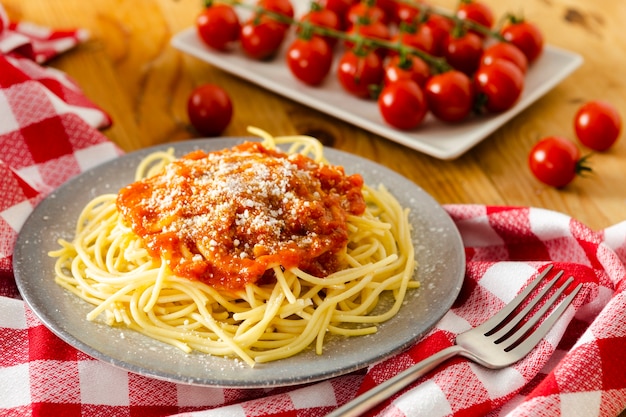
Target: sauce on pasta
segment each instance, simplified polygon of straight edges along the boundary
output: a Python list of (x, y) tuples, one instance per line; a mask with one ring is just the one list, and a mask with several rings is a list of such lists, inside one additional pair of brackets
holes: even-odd
[(122, 189), (118, 195), (116, 204), (125, 221), (145, 242), (152, 256), (163, 258), (175, 274), (186, 278), (197, 279), (217, 288), (237, 290), (263, 279), (267, 279), (266, 271), (277, 265), (285, 269), (297, 267), (313, 275), (324, 277), (344, 267), (343, 256), (348, 242), (347, 215), (362, 215), (366, 208), (362, 192), (363, 181), (360, 175), (346, 176), (342, 167), (317, 162), (302, 154), (289, 154), (263, 147), (260, 143), (248, 142), (232, 148), (214, 152), (195, 151), (167, 165), (161, 173), (138, 181)]

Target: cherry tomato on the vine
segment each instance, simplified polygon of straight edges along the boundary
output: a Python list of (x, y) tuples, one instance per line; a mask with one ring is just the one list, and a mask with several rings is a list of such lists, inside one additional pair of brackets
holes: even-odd
[(474, 99), (471, 79), (461, 71), (453, 70), (432, 76), (428, 81), (425, 87), (425, 93), (429, 109), (435, 117), (445, 122), (458, 122), (466, 118), (472, 110)]
[(518, 100), (521, 95), (524, 85), (524, 76), (519, 68), (512, 63), (508, 61), (500, 59), (493, 62), (492, 64), (480, 66), (474, 75), (475, 92), (479, 99), (484, 99), (484, 108), (488, 111), (494, 113), (502, 112), (511, 108)]
[(486, 48), (481, 58), (481, 65), (491, 65), (495, 60), (500, 59), (508, 60), (517, 66), (521, 70), (523, 74), (526, 74), (528, 65), (528, 61), (525, 55), (521, 51), (521, 50), (511, 43), (503, 42), (498, 42)]
[(337, 71), (337, 75), (340, 83), (345, 90), (354, 95), (361, 98), (371, 98), (371, 86), (379, 86), (383, 80), (384, 74), (383, 62), (379, 56), (373, 51), (367, 51), (362, 54), (348, 49), (342, 56), (338, 64)]
[(288, 66), (294, 76), (298, 79), (305, 83), (313, 86), (318, 85), (325, 79), (331, 68), (333, 56), (332, 49), (324, 39), (314, 35), (307, 39), (298, 37), (293, 42), (288, 49), (286, 58)]
[(285, 38), (286, 32), (285, 26), (277, 22), (264, 16), (254, 16), (242, 25), (240, 33), (240, 40), (242, 49), (249, 57), (259, 60), (264, 60), (272, 58), (277, 52)]
[(449, 35), (445, 43), (444, 56), (450, 65), (454, 68), (469, 75), (475, 72), (479, 65), (481, 57), (483, 53), (483, 41), (479, 36), (472, 32), (467, 32), (459, 36), (452, 34)]
[(388, 23), (386, 14), (384, 10), (376, 5), (366, 1), (359, 1), (351, 6), (348, 10), (346, 16), (346, 21), (349, 28), (355, 25), (362, 24), (368, 24), (377, 21), (386, 24)]
[(347, 26), (347, 13), (350, 8), (355, 2), (355, 0), (320, 0), (320, 4), (325, 8), (331, 10), (336, 14), (340, 21), (342, 29), (345, 29)]
[(423, 25), (425, 25), (431, 28), (434, 40), (434, 55), (439, 56), (444, 56), (445, 45), (449, 35), (452, 31), (454, 27), (454, 23), (450, 18), (435, 14), (431, 14)]
[(187, 111), (190, 122), (199, 133), (209, 136), (218, 136), (223, 132), (230, 122), (233, 114), (233, 108), (231, 100), (227, 92), (222, 88), (216, 85), (210, 84), (204, 84), (194, 89), (190, 95), (187, 102)]
[(549, 136), (541, 140), (534, 145), (529, 154), (528, 160), (529, 168), (536, 178), (547, 185), (559, 188), (563, 187), (570, 183), (576, 176), (584, 171), (590, 171), (590, 168), (584, 165), (585, 159), (581, 158), (580, 151), (573, 142), (565, 138), (557, 136)]
[(432, 30), (433, 29), (426, 25), (406, 25), (407, 29), (399, 31), (392, 39), (403, 44), (420, 50), (432, 55), (435, 51), (436, 46)]
[(294, 8), (290, 0), (258, 0), (257, 4), (264, 9), (284, 16), (291, 19), (294, 17)]
[(420, 87), (414, 81), (405, 79), (394, 82), (384, 87), (381, 92), (378, 98), (378, 104), (380, 112), (384, 120), (390, 125), (398, 129), (405, 130), (411, 130), (418, 126), (424, 118), (428, 109), (424, 95)]
[(213, 48), (222, 51), (227, 50), (230, 45), (239, 38), (240, 30), (240, 22), (237, 14), (232, 6), (224, 4), (214, 4), (204, 9), (196, 18), (196, 26), (198, 34), (204, 43)]
[[(459, 5), (456, 14), (458, 18), (472, 21), (489, 29), (492, 29), (495, 19), (493, 13), (489, 6), (485, 5), (485, 4), (475, 0), (462, 0)], [(484, 33), (476, 32), (479, 36), (484, 37)]]
[(530, 22), (513, 20), (513, 23), (507, 25), (501, 30), (501, 34), (505, 40), (515, 45), (525, 54), (529, 64), (532, 64), (542, 53), (544, 44), (543, 35), (537, 26)]
[[(351, 35), (359, 35), (365, 38), (377, 39), (385, 41), (390, 39), (391, 37), (389, 26), (379, 21), (372, 21), (366, 24), (354, 25), (347, 33)], [(382, 58), (385, 56), (388, 50), (385, 47), (375, 48), (378, 55)], [(355, 47), (354, 42), (347, 40), (344, 43), (347, 48), (351, 49)]]
[[(323, 8), (317, 3), (312, 3), (311, 9), (300, 18), (300, 22), (308, 22), (313, 25), (320, 27), (327, 28), (340, 31), (342, 27), (341, 21), (335, 12), (327, 8)], [(337, 38), (332, 36), (321, 36), (332, 48), (337, 42)], [(299, 33), (301, 31), (299, 26), (298, 31)]]
[(598, 100), (594, 100), (586, 103), (580, 107), (575, 116), (574, 121), (575, 133), (582, 144), (591, 149), (598, 151), (604, 151), (610, 148), (617, 140), (621, 132), (622, 122), (620, 115), (617, 111), (614, 106), (607, 102)]
[(429, 66), (424, 60), (414, 55), (410, 55), (403, 57), (400, 54), (390, 57), (385, 66), (385, 71), (384, 84), (388, 84), (403, 79), (410, 79), (416, 82), (420, 87), (424, 87), (431, 75)]

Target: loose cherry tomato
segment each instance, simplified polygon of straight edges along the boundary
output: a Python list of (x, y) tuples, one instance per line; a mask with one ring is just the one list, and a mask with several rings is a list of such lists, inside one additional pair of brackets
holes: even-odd
[(384, 84), (386, 85), (402, 79), (410, 79), (416, 82), (420, 87), (424, 87), (431, 75), (429, 66), (424, 60), (414, 55), (411, 55), (404, 57), (398, 54), (391, 57), (385, 65), (385, 71)]
[(230, 122), (233, 114), (233, 109), (231, 100), (227, 92), (221, 87), (211, 84), (204, 84), (194, 89), (188, 99), (187, 104), (187, 111), (190, 122), (199, 133), (209, 136), (218, 136), (223, 132)]
[[(308, 22), (312, 25), (319, 27), (327, 28), (339, 31), (342, 29), (342, 23), (341, 21), (335, 12), (327, 8), (322, 8), (319, 4), (314, 2), (311, 6), (311, 9), (300, 18), (300, 22)], [(331, 36), (323, 36), (322, 38), (332, 47), (336, 44), (338, 38)], [(301, 32), (300, 27), (299, 27), (297, 32)]]
[(317, 85), (321, 83), (329, 72), (331, 68), (333, 56), (332, 49), (324, 39), (318, 36), (313, 36), (308, 39), (302, 38), (296, 38), (288, 49), (286, 57), (288, 66), (294, 76), (305, 83), (311, 85)]
[(384, 120), (390, 125), (398, 129), (405, 130), (413, 129), (421, 123), (427, 112), (427, 104), (421, 89), (413, 80), (400, 80), (384, 87), (378, 98), (378, 103), (379, 109)]
[(511, 43), (503, 42), (498, 42), (485, 49), (481, 58), (481, 65), (489, 65), (498, 59), (508, 60), (514, 64), (521, 70), (523, 74), (526, 74), (528, 65), (528, 61), (525, 55), (521, 51), (521, 50)]
[(483, 52), (483, 41), (479, 36), (472, 32), (467, 32), (459, 36), (452, 34), (449, 35), (445, 44), (444, 56), (448, 62), (452, 67), (469, 75), (473, 74), (479, 66), (481, 57)]
[[(457, 9), (456, 16), (461, 19), (469, 20), (474, 22), (489, 29), (493, 28), (494, 20), (494, 16), (492, 10), (486, 5), (480, 2), (473, 0), (462, 0)], [(482, 33), (475, 31), (481, 38), (486, 36)]]
[(264, 60), (272, 58), (277, 52), (281, 45), (285, 37), (286, 31), (284, 25), (277, 22), (264, 16), (253, 17), (243, 24), (240, 33), (240, 40), (242, 49), (249, 57), (259, 60)]
[(473, 104), (473, 97), (472, 83), (469, 77), (461, 71), (453, 70), (432, 76), (428, 81), (425, 87), (425, 93), (429, 109), (435, 117), (445, 122), (458, 122), (464, 119), (470, 114)]
[(368, 51), (363, 54), (358, 54), (352, 50), (347, 50), (342, 56), (337, 68), (337, 75), (341, 85), (345, 90), (354, 95), (361, 98), (367, 98), (371, 97), (371, 87), (381, 85), (384, 75), (384, 70), (381, 58), (373, 51)]
[(524, 84), (524, 76), (519, 68), (512, 63), (508, 61), (500, 59), (495, 61), (490, 65), (481, 66), (474, 75), (475, 93), (481, 98), (485, 100), (484, 105), (486, 110), (493, 113), (502, 112), (511, 108), (518, 100), (522, 92)]
[(240, 31), (240, 23), (237, 14), (232, 6), (224, 4), (214, 4), (204, 9), (196, 18), (196, 24), (197, 32), (199, 36), (205, 44), (217, 50), (225, 51), (234, 41), (238, 40)]
[(514, 22), (506, 26), (501, 30), (501, 34), (505, 40), (515, 45), (525, 54), (529, 64), (531, 64), (539, 57), (543, 50), (544, 40), (541, 32), (535, 24), (524, 21), (512, 21)]
[(574, 123), (575, 131), (578, 138), (582, 144), (591, 149), (598, 151), (604, 151), (610, 148), (617, 140), (621, 132), (622, 122), (620, 115), (615, 108), (608, 102), (595, 100), (585, 103), (577, 112), (575, 116)]
[(531, 171), (537, 179), (546, 184), (558, 188), (563, 187), (570, 183), (577, 175), (585, 171), (590, 171), (590, 168), (584, 165), (585, 159), (580, 157), (580, 151), (573, 142), (565, 138), (557, 136), (551, 136), (542, 139), (534, 145), (529, 154), (528, 163)]

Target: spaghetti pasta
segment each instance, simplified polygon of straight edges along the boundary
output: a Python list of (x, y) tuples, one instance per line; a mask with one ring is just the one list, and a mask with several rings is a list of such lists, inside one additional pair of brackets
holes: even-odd
[[(408, 213), (384, 186), (374, 188), (349, 178), (348, 197), (341, 190), (340, 209), (329, 204), (336, 196), (329, 197), (326, 203), (334, 214), (328, 222), (333, 229), (327, 240), (320, 230), (306, 232), (306, 239), (291, 232), (286, 246), (272, 246), (265, 241), (251, 245), (245, 253), (239, 235), (226, 245), (239, 247), (238, 257), (227, 258), (230, 266), (245, 267), (247, 272), (227, 268), (223, 271), (211, 263), (220, 261), (215, 248), (220, 243), (211, 238), (211, 244), (182, 240), (172, 247), (163, 247), (163, 234), (176, 226), (177, 215), (156, 210), (159, 235), (153, 234), (155, 225), (146, 222), (146, 211), (139, 217), (133, 218), (129, 206), (136, 210), (148, 200), (145, 195), (136, 199), (138, 187), (148, 188), (160, 178), (172, 181), (171, 166), (181, 160), (170, 151), (150, 153), (138, 166), (134, 185), (119, 193), (98, 196), (86, 205), (78, 218), (73, 241), (59, 240), (60, 248), (49, 255), (56, 258), (55, 279), (57, 283), (94, 306), (87, 316), (88, 321), (103, 318), (108, 325), (126, 327), (189, 352), (196, 351), (214, 355), (239, 358), (251, 366), (292, 356), (312, 346), (319, 355), (323, 353), (324, 342), (329, 334), (348, 337), (375, 333), (378, 324), (390, 319), (399, 311), (408, 290), (420, 286), (415, 277), (415, 261)], [(304, 136), (273, 137), (257, 128), (250, 131), (262, 138), (261, 146), (272, 158), (286, 153), (290, 166), (302, 155), (307, 166), (324, 171), (332, 166), (325, 161), (322, 146), (316, 139)], [(261, 273), (252, 274), (254, 263), (266, 259)], [(380, 305), (383, 292), (391, 294), (389, 305)], [(307, 252), (309, 263), (293, 255)], [(353, 195), (355, 183), (359, 190), (358, 196)], [(241, 205), (242, 201), (229, 201), (231, 205)], [(302, 213), (293, 209), (294, 214), (302, 218)], [(167, 243), (172, 241), (172, 235), (167, 233)], [(345, 230), (345, 243), (342, 239), (342, 226)], [(365, 203), (360, 211), (358, 201)]]

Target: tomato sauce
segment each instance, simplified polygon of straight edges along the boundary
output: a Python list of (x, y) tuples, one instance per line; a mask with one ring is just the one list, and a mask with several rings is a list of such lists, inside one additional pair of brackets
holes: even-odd
[(303, 155), (290, 155), (280, 151), (267, 149), (257, 142), (248, 142), (232, 148), (214, 152), (195, 151), (167, 165), (162, 173), (133, 183), (119, 191), (117, 207), (124, 220), (145, 243), (152, 256), (163, 258), (176, 275), (202, 281), (217, 288), (236, 290), (267, 277), (266, 270), (278, 264), (286, 269), (297, 267), (316, 276), (325, 276), (343, 267), (342, 256), (348, 243), (347, 214), (361, 215), (366, 209), (362, 193), (363, 180), (359, 174), (347, 176), (342, 167), (318, 163)]

